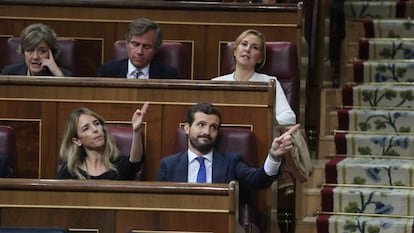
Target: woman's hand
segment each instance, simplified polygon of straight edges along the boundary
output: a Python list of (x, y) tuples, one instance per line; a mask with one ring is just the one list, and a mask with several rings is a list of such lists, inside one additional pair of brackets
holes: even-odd
[(47, 67), (54, 76), (62, 77), (64, 76), (62, 72), (59, 68), (55, 61), (54, 57), (52, 52), (50, 48), (49, 50), (49, 55), (47, 59), (43, 59), (41, 60), (42, 66), (42, 68)]
[(143, 105), (141, 109), (137, 109), (134, 113), (131, 120), (132, 124), (132, 129), (133, 127), (134, 132), (138, 132), (142, 129), (141, 128), (144, 116), (145, 115), (149, 105), (149, 103), (147, 100)]
[(144, 149), (141, 137), (141, 132), (143, 119), (147, 111), (149, 104), (147, 100), (143, 105), (141, 109), (137, 109), (134, 113), (131, 120), (132, 124), (133, 132), (133, 136), (130, 154), (129, 161), (133, 163), (135, 163), (141, 161), (143, 155)]

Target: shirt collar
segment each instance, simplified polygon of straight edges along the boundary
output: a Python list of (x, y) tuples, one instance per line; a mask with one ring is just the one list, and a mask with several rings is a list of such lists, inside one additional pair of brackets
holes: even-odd
[[(192, 161), (196, 159), (196, 157), (200, 157), (194, 153), (189, 149), (188, 150), (188, 161), (189, 163), (194, 162)], [(210, 152), (202, 156), (203, 157), (209, 161), (211, 162), (212, 160), (213, 154), (213, 150), (210, 151)]]
[[(130, 59), (128, 59), (128, 67), (127, 78), (135, 78), (135, 70), (137, 69), (132, 63)], [(143, 74), (143, 78), (144, 76), (147, 80), (149, 77), (149, 70), (150, 64), (148, 64), (148, 65), (140, 69)]]

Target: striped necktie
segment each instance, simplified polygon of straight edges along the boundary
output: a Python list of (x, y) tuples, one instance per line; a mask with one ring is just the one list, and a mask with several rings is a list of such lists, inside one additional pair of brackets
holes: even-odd
[(137, 69), (136, 69), (134, 73), (135, 78), (138, 79), (139, 79), (140, 76), (144, 74), (143, 73), (141, 70)]

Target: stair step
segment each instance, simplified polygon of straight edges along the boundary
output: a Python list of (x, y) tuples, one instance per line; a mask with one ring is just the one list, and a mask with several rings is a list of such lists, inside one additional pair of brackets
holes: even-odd
[(334, 184), (355, 184), (366, 185), (410, 187), (414, 186), (414, 181), (410, 178), (414, 172), (414, 160), (393, 158), (371, 158), (373, 157), (346, 158), (336, 157), (326, 164), (327, 179), (327, 183)]
[(403, 18), (413, 16), (409, 14), (413, 11), (413, 5), (410, 3), (404, 3), (400, 1), (369, 1), (369, 5), (367, 1), (345, 1), (344, 5), (344, 9), (346, 17), (355, 19), (372, 18)]
[(411, 215), (414, 211), (414, 206), (411, 204), (414, 200), (414, 194), (411, 189), (393, 187), (393, 188), (386, 187), (382, 188), (376, 187), (351, 186), (353, 187), (345, 186), (324, 186), (321, 191), (321, 200), (322, 206), (321, 208), (323, 212), (357, 213), (370, 214), (402, 216)]
[(411, 233), (413, 229), (413, 220), (409, 218), (397, 218), (381, 217), (359, 216), (333, 215), (320, 215), (316, 221), (318, 233), (347, 232), (360, 232), (359, 230), (349, 231), (349, 229), (368, 229), (362, 232), (378, 232), (385, 233), (404, 232)]
[(360, 132), (345, 133), (337, 132), (334, 137), (335, 137), (335, 143), (336, 153), (341, 155), (358, 156), (367, 156), (365, 155), (404, 157), (414, 158), (414, 134), (394, 133), (396, 134), (376, 132), (370, 133), (359, 131)]
[(337, 123), (339, 121), (338, 130), (361, 131), (373, 133), (377, 132), (380, 133), (414, 133), (414, 128), (410, 127), (411, 123), (414, 122), (414, 111), (406, 110), (396, 110), (364, 109), (344, 109), (338, 111)]

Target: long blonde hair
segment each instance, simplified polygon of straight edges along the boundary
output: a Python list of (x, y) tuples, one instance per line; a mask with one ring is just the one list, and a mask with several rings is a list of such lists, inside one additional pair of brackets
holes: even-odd
[(89, 179), (81, 174), (81, 167), (84, 163), (86, 158), (86, 152), (83, 146), (78, 146), (73, 143), (72, 138), (78, 137), (77, 132), (77, 127), (78, 121), (81, 115), (90, 115), (95, 117), (100, 123), (102, 125), (105, 139), (105, 145), (103, 153), (103, 163), (105, 167), (113, 170), (117, 171), (115, 166), (111, 162), (119, 155), (119, 151), (116, 145), (115, 140), (109, 132), (105, 122), (103, 118), (91, 110), (87, 108), (80, 108), (74, 110), (69, 116), (66, 123), (63, 137), (62, 142), (60, 148), (60, 156), (63, 162), (67, 163), (67, 167), (70, 174), (75, 175), (81, 179)]

